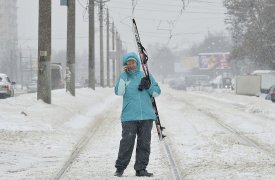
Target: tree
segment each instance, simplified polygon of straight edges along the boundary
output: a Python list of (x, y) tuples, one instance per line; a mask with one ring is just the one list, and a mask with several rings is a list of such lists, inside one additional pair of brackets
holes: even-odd
[(154, 73), (155, 76), (161, 78), (161, 79), (166, 78), (174, 73), (174, 62), (175, 62), (177, 58), (170, 48), (164, 45), (154, 44), (156, 45), (152, 45), (147, 49), (151, 49), (147, 52), (150, 52), (149, 56), (149, 60), (148, 62), (150, 67), (150, 72)]
[(275, 38), (274, 34), (275, 28), (275, 4), (273, 0), (225, 0), (224, 4), (227, 9), (227, 17), (226, 22), (229, 26), (233, 39), (233, 48), (231, 54), (234, 59), (242, 60), (247, 59), (255, 65), (255, 68), (265, 69), (269, 68), (274, 67), (273, 61), (275, 60)]
[(231, 49), (231, 44), (229, 39), (225, 34), (224, 32), (221, 32), (217, 33), (208, 33), (208, 35), (207, 35), (202, 43), (197, 45), (194, 45), (190, 48), (189, 53), (190, 56), (196, 56), (200, 53), (204, 53), (223, 52), (229, 52)]

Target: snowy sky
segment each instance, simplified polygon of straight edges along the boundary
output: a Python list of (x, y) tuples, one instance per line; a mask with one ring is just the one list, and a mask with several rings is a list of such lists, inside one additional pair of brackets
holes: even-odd
[[(138, 0), (135, 7), (134, 14), (140, 33), (141, 39), (144, 45), (159, 43), (167, 44), (174, 49), (181, 49), (189, 46), (194, 43), (201, 42), (208, 32), (216, 32), (225, 31), (224, 19), (226, 10), (222, 4), (222, 0), (190, 0), (185, 2), (186, 8), (181, 14), (183, 4), (181, 0)], [(38, 26), (38, 0), (18, 0), (17, 4), (18, 8), (18, 23), (19, 45), (22, 48), (37, 48)], [(132, 32), (131, 24), (132, 10), (132, 0), (112, 0), (107, 2), (105, 7), (109, 7), (111, 20), (113, 20), (123, 40), (123, 46), (130, 50), (136, 50), (136, 48)], [(66, 28), (67, 8), (60, 5), (60, 0), (53, 0), (52, 5), (52, 50), (59, 50), (66, 49)], [(88, 48), (88, 15), (84, 8), (87, 4), (87, 0), (76, 0), (76, 51), (82, 51)], [(96, 5), (96, 42), (99, 41), (98, 9)]]

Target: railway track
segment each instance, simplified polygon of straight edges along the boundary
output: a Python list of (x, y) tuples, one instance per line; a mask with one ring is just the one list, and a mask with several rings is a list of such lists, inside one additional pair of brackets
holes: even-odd
[(209, 117), (217, 123), (217, 124), (231, 133), (232, 133), (240, 139), (247, 143), (249, 145), (261, 151), (270, 154), (274, 159), (275, 157), (275, 151), (270, 147), (266, 145), (264, 145), (264, 143), (254, 139), (245, 135), (242, 131), (235, 127), (230, 125), (227, 123), (220, 117), (216, 114), (210, 111), (212, 110), (208, 109), (205, 109), (196, 107), (194, 104), (190, 103), (190, 101), (184, 101), (187, 105)]
[[(52, 179), (56, 180), (65, 179), (71, 176), (70, 171), (75, 171), (76, 166), (72, 167), (74, 163), (78, 163), (79, 159), (79, 157), (83, 155), (83, 151), (89, 152), (89, 144), (94, 143), (95, 134), (97, 137), (101, 132), (106, 133), (110, 133), (106, 128), (106, 123), (110, 123), (109, 121), (110, 117), (105, 117), (109, 115), (105, 115), (103, 116), (99, 116), (94, 125), (91, 126), (78, 142), (75, 146), (71, 154), (64, 164), (60, 169), (54, 176)], [(161, 149), (162, 157), (165, 157), (164, 163), (160, 163), (167, 167), (168, 174), (160, 172), (155, 173), (155, 176), (151, 179), (171, 179), (180, 180), (182, 179), (180, 169), (177, 162), (176, 155), (171, 147), (171, 142), (168, 136), (162, 141), (158, 141), (157, 135), (152, 130), (152, 136), (156, 136), (154, 140), (154, 144), (160, 147), (156, 149)], [(110, 173), (102, 174), (102, 179), (110, 179), (115, 178), (112, 171), (111, 175)], [(117, 123), (117, 119), (113, 119), (111, 123)], [(125, 178), (130, 177), (129, 173), (126, 173)], [(132, 179), (139, 178), (134, 176), (130, 178)], [(72, 172), (73, 176), (74, 176), (76, 172)], [(153, 159), (150, 163), (154, 163)], [(87, 172), (87, 176), (89, 176), (89, 172)], [(120, 141), (115, 141), (116, 144)], [(106, 151), (107, 154), (111, 152)], [(91, 163), (97, 163), (92, 161), (91, 161)], [(116, 131), (119, 129), (115, 129)], [(121, 132), (117, 132), (117, 134), (119, 133)], [(155, 150), (155, 146), (153, 150)], [(157, 157), (158, 159), (161, 157)], [(130, 167), (126, 169), (130, 169)], [(110, 161), (110, 159), (107, 160)], [(169, 162), (169, 166), (168, 163), (166, 163)], [(85, 170), (82, 171), (85, 172)], [(85, 175), (82, 176), (85, 177)], [(118, 135), (113, 135), (116, 136)], [(115, 162), (110, 162), (113, 163)]]
[(63, 166), (53, 178), (55, 180), (59, 180), (63, 176), (66, 171), (75, 160), (79, 154), (88, 144), (91, 139), (97, 131), (98, 130), (97, 127), (101, 125), (103, 121), (99, 121), (101, 120), (99, 118), (88, 130), (82, 137), (78, 142), (74, 148), (74, 149), (71, 154), (69, 158), (68, 158)]
[(219, 118), (214, 114), (206, 112), (203, 112), (210, 117), (212, 117), (216, 122), (218, 124), (225, 129), (234, 134), (247, 143), (247, 144), (256, 148), (259, 150), (269, 154), (274, 158), (275, 158), (275, 154), (271, 147), (267, 147), (266, 145), (262, 145), (262, 143), (256, 140), (245, 135), (244, 134), (243, 132), (239, 130), (235, 127), (229, 125)]
[(178, 162), (177, 163), (175, 156), (176, 158), (175, 152), (174, 154), (169, 144), (171, 144), (171, 141), (169, 137), (165, 137), (163, 140), (162, 144), (164, 149), (165, 149), (166, 155), (167, 153), (167, 158), (169, 159), (170, 167), (170, 171), (174, 180), (182, 180), (181, 172), (179, 167)]
[[(219, 116), (214, 110), (212, 111), (206, 107), (198, 107), (191, 103), (191, 101), (179, 99), (185, 103), (194, 110), (199, 112), (203, 114), (211, 119), (221, 127), (243, 141), (249, 146), (256, 148), (260, 151), (270, 154), (274, 159), (275, 155), (273, 152), (271, 147), (266, 146), (261, 142), (244, 134), (243, 132), (235, 127), (230, 125)], [(53, 179), (58, 180), (63, 178), (64, 174), (67, 174), (65, 177), (70, 177), (70, 173), (68, 174), (67, 173), (70, 171), (70, 167), (76, 160), (79, 155), (85, 148), (93, 138), (96, 132), (97, 134), (98, 129), (101, 125), (105, 126), (107, 125), (103, 123), (109, 118), (102, 118), (101, 116), (101, 120), (97, 120), (97, 123), (92, 127), (87, 132), (79, 141), (75, 147), (71, 155), (64, 165), (54, 177)], [(168, 133), (168, 136), (161, 142), (154, 142), (161, 146), (162, 152), (165, 157), (165, 162), (169, 162), (170, 165), (166, 164), (169, 169), (169, 173), (167, 169), (167, 175), (168, 179), (180, 180), (184, 178), (184, 172), (182, 172), (182, 168), (180, 165), (179, 159), (181, 159), (177, 157), (176, 151), (173, 150), (173, 146), (171, 138)], [(102, 178), (114, 178), (111, 173), (102, 174)], [(164, 175), (158, 176), (159, 174), (155, 173), (156, 176), (151, 179), (165, 179)], [(125, 177), (131, 177), (131, 179), (137, 178), (128, 174), (130, 173), (126, 173)], [(113, 117), (111, 118), (117, 120), (117, 117)], [(155, 132), (152, 132), (153, 137), (155, 134)]]

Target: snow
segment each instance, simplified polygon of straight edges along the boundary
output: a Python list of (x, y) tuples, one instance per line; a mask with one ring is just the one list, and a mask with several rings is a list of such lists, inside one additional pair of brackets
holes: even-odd
[[(76, 96), (74, 97), (62, 90), (52, 91), (52, 104), (48, 104), (36, 99), (36, 93), (30, 94), (25, 94), (12, 98), (0, 99), (0, 179), (54, 179), (74, 152), (79, 151), (76, 157), (72, 159), (73, 162), (65, 172), (61, 179), (117, 179), (112, 175), (115, 171), (114, 165), (117, 155), (121, 133), (120, 116), (122, 98), (114, 95), (113, 88), (98, 88), (94, 91), (87, 88), (76, 89)], [(260, 97), (254, 97), (237, 95), (231, 90), (222, 90), (200, 89), (200, 91), (176, 91), (165, 85), (161, 85), (162, 93), (156, 100), (162, 125), (166, 127), (165, 132), (167, 136), (166, 140), (172, 151), (183, 179), (275, 179), (275, 155), (274, 151), (275, 145), (275, 104)], [(155, 127), (152, 131), (152, 146), (148, 171), (155, 173), (153, 179), (173, 179), (170, 170), (170, 165), (162, 143), (158, 139)], [(124, 179), (141, 179), (136, 177), (133, 168), (135, 153), (124, 175)]]

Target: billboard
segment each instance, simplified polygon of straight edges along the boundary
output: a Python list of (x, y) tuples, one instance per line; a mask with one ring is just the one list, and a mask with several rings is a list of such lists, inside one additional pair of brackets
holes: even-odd
[(226, 53), (202, 53), (198, 54), (198, 60), (200, 69), (231, 69), (231, 67), (229, 63), (229, 52), (224, 52)]
[(186, 72), (190, 71), (195, 68), (198, 68), (199, 66), (196, 55), (191, 57), (184, 57), (179, 61), (175, 63), (174, 64), (174, 68), (175, 72)]

